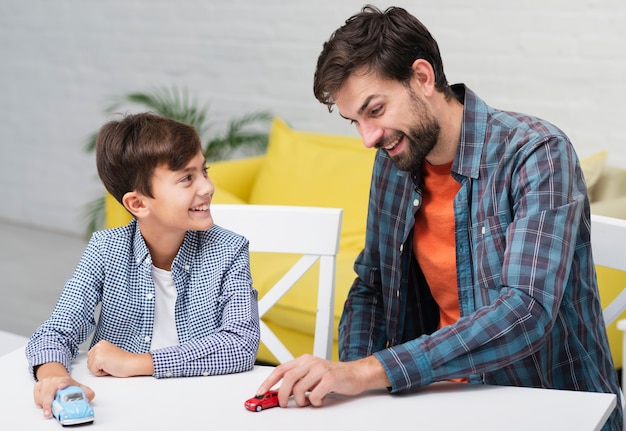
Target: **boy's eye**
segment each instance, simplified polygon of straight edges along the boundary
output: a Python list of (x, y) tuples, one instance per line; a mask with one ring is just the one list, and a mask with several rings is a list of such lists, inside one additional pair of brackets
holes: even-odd
[(188, 182), (192, 180), (192, 176), (190, 175), (186, 175), (188, 176), (184, 176), (181, 181), (184, 182)]
[(202, 171), (204, 176), (206, 176), (204, 177), (208, 176), (208, 172), (209, 168), (208, 166), (205, 166)]

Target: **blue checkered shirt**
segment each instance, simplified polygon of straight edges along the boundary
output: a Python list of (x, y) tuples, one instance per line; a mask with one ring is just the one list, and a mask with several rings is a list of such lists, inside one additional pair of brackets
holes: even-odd
[[(252, 287), (247, 239), (214, 225), (209, 231), (188, 231), (172, 265), (172, 275), (177, 291), (175, 314), (179, 345), (150, 351), (154, 364), (154, 378), (225, 374), (246, 371), (253, 367), (260, 339), (259, 319), (257, 305), (257, 291)], [(93, 333), (92, 346), (100, 340), (106, 340), (129, 352), (142, 353), (149, 352), (154, 322), (155, 288), (151, 274), (152, 262), (149, 251), (138, 228), (137, 222), (133, 220), (127, 226), (94, 233), (72, 277), (68, 280), (52, 314), (34, 333), (25, 350), (32, 374), (33, 367), (48, 362), (60, 362), (70, 371), (71, 361), (78, 355), (80, 345)], [(96, 318), (98, 304), (101, 308)]]
[[(397, 170), (385, 152), (378, 151), (373, 172), (365, 248), (355, 261), (356, 279), (348, 295), (339, 327), (340, 359), (346, 361), (374, 354), (384, 366), (394, 392), (454, 378), (466, 377), (470, 383), (478, 383), (618, 393), (619, 388), (609, 349), (599, 298), (590, 242), (590, 213), (586, 187), (577, 157), (567, 137), (553, 125), (533, 117), (492, 109), (462, 84), (453, 88), (464, 106), (461, 136), (451, 173), (461, 186), (454, 203), (457, 279), (461, 318), (453, 325), (437, 329), (439, 312), (413, 254), (412, 235), (415, 217), (421, 203), (420, 172), (407, 173)], [(622, 423), (620, 401), (607, 426)]]

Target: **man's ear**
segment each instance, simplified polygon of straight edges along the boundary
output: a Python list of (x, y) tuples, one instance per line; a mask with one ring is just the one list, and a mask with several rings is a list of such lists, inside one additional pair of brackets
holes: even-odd
[(429, 96), (435, 91), (435, 81), (434, 70), (431, 64), (427, 60), (423, 59), (417, 59), (412, 63), (413, 76), (411, 81), (413, 85), (417, 85), (421, 88), (424, 95)]
[(135, 191), (131, 191), (126, 193), (122, 198), (122, 202), (126, 209), (136, 217), (139, 218), (144, 215), (148, 210), (145, 202), (145, 198), (142, 194)]

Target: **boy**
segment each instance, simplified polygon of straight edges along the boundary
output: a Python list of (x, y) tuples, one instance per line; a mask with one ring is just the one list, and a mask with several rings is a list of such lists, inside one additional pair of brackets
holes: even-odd
[[(25, 349), (31, 372), (36, 381), (34, 392), (35, 403), (42, 408), (45, 417), (51, 417), (51, 403), (57, 390), (70, 385), (82, 386), (91, 402), (96, 394), (90, 389), (70, 377), (70, 362), (77, 356), (80, 344), (94, 331), (86, 365), (94, 375), (123, 377), (151, 375), (157, 378), (224, 374), (246, 371), (253, 367), (260, 337), (256, 290), (252, 287), (247, 239), (214, 225), (209, 208), (214, 190), (208, 175), (199, 137), (193, 127), (155, 114), (143, 113), (124, 117), (103, 125), (97, 138), (96, 153), (98, 173), (106, 188), (135, 217), (127, 226), (98, 232), (93, 235), (72, 277), (67, 282), (51, 317), (36, 330)], [(97, 323), (95, 314), (98, 303), (101, 307)]]

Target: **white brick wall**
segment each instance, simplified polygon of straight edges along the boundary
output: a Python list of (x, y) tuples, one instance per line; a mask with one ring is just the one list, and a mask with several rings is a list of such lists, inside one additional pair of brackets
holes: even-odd
[[(321, 47), (332, 31), (365, 3), (353, 0), (256, 0), (182, 0), (174, 1), (152, 0), (4, 0), (0, 5), (0, 218), (81, 234), (84, 226), (80, 216), (85, 204), (100, 193), (93, 156), (82, 151), (85, 138), (106, 120), (103, 109), (112, 95), (173, 85), (183, 86), (210, 104), (216, 131), (225, 120), (253, 110), (268, 109), (298, 129), (334, 133), (355, 133), (337, 114), (330, 114), (312, 97), (312, 73)], [(381, 8), (394, 4), (407, 8), (426, 24), (440, 44), (449, 81), (464, 82), (494, 106), (536, 114), (554, 122), (570, 135), (581, 157), (603, 147), (610, 151), (610, 163), (626, 167), (624, 119), (626, 112), (626, 3), (621, 0), (521, 0), (516, 2), (443, 0), (378, 2)]]

